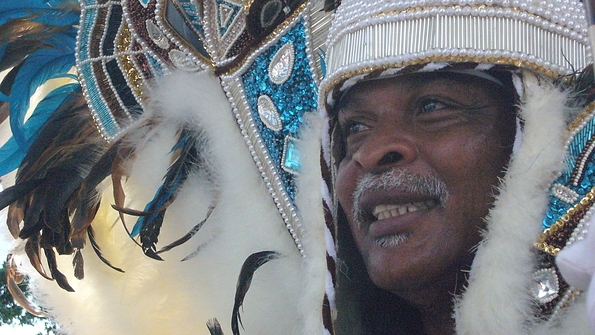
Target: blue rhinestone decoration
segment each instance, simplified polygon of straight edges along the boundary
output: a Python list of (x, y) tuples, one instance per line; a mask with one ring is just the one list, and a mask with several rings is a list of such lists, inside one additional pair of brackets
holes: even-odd
[[(252, 112), (252, 118), (273, 162), (277, 169), (287, 193), (293, 201), (295, 196), (294, 174), (297, 172), (295, 162), (284, 161), (284, 157), (292, 159), (299, 156), (295, 151), (295, 139), (299, 139), (299, 131), (304, 119), (304, 113), (317, 110), (317, 86), (311, 71), (306, 48), (307, 43), (303, 20), (292, 28), (273, 45), (256, 58), (251, 66), (241, 77), (247, 100)], [(289, 78), (279, 85), (275, 84), (271, 79), (269, 73), (269, 66), (280, 49), (288, 43), (292, 43), (295, 54), (295, 61)], [(282, 124), (281, 130), (275, 131), (266, 126), (262, 121), (258, 113), (258, 98), (264, 95), (268, 96), (277, 108)], [(286, 151), (286, 143), (292, 143), (290, 156)], [(292, 137), (294, 140), (285, 140)]]
[(283, 170), (296, 175), (299, 173), (301, 165), (300, 160), (300, 156), (299, 152), (297, 148), (297, 139), (289, 136), (284, 139), (285, 140), (283, 152), (282, 166)]
[(219, 0), (217, 2), (217, 15), (219, 30), (219, 35), (224, 36), (229, 28), (232, 24), (242, 9), (241, 4), (237, 4), (229, 1)]
[(559, 177), (553, 184), (550, 191), (550, 203), (542, 224), (542, 229), (544, 230), (550, 227), (565, 214), (571, 208), (579, 201), (587, 195), (595, 185), (595, 163), (592, 152), (595, 147), (595, 121), (593, 117), (595, 113), (592, 109), (587, 116), (581, 118), (583, 120), (577, 128), (573, 130), (573, 135), (568, 143), (567, 152), (564, 169)]

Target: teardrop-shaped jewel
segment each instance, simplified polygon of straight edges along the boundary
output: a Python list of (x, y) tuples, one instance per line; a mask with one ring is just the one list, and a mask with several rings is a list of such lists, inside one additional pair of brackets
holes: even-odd
[(149, 20), (146, 20), (146, 26), (147, 32), (152, 41), (158, 46), (163, 49), (167, 49), (169, 46), (169, 42), (167, 38), (159, 28), (153, 23), (151, 19), (147, 19)]
[(257, 103), (259, 116), (264, 124), (270, 129), (274, 131), (279, 131), (282, 129), (282, 125), (280, 117), (277, 109), (272, 100), (266, 95), (261, 95), (258, 99)]
[(270, 79), (274, 83), (278, 85), (282, 84), (289, 79), (292, 73), (295, 57), (295, 52), (294, 47), (292, 43), (287, 43), (281, 47), (273, 57), (270, 64), (268, 70)]
[(178, 69), (186, 71), (194, 71), (200, 68), (199, 66), (193, 62), (190, 57), (189, 57), (181, 51), (176, 49), (172, 49), (169, 53), (169, 56), (172, 62)]

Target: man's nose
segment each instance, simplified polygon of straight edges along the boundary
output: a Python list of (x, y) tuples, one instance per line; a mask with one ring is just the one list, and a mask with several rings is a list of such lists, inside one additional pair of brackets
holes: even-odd
[(417, 147), (413, 139), (409, 138), (405, 134), (401, 134), (384, 130), (377, 130), (375, 133), (370, 135), (365, 142), (357, 151), (352, 158), (365, 169), (372, 171), (389, 167), (396, 165), (404, 166), (410, 164), (416, 160), (418, 155)]

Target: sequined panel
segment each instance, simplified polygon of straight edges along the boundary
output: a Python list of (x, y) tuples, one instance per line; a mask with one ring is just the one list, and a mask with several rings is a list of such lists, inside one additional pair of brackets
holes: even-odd
[[(243, 85), (246, 91), (246, 96), (252, 110), (254, 122), (263, 140), (266, 144), (268, 151), (277, 168), (287, 192), (293, 201), (295, 195), (294, 174), (284, 169), (283, 155), (286, 142), (286, 137), (299, 138), (299, 130), (303, 120), (304, 113), (316, 110), (317, 87), (312, 77), (306, 50), (306, 39), (303, 25), (296, 26), (280, 39), (278, 43), (267, 50), (261, 55), (255, 59), (253, 64), (250, 68), (242, 77)], [(288, 43), (293, 44), (295, 52), (295, 61), (291, 70), (292, 74), (286, 81), (279, 85), (275, 84), (271, 79), (269, 73), (269, 67), (278, 51)], [(258, 100), (261, 95), (268, 96), (277, 109), (282, 123), (281, 130), (275, 131), (268, 127), (262, 121), (258, 113)]]
[(550, 199), (550, 205), (543, 221), (543, 229), (547, 229), (566, 214), (575, 204), (579, 200), (585, 197), (595, 185), (595, 163), (593, 159), (593, 149), (595, 145), (595, 140), (593, 136), (595, 132), (595, 124), (592, 111), (595, 106), (591, 105), (579, 116), (580, 122), (574, 122), (574, 128), (569, 130), (574, 134), (568, 143), (564, 171), (553, 184)]
[[(312, 60), (307, 10), (303, 10), (272, 35), (270, 39), (252, 53), (240, 67), (230, 74), (221, 76), (223, 88), (227, 93), (240, 129), (256, 165), (259, 170), (286, 227), (301, 254), (306, 255), (301, 241), (304, 233), (299, 210), (295, 205), (296, 186), (295, 177), (301, 173), (300, 140), (305, 114), (317, 112), (317, 87), (318, 79), (312, 69), (316, 64)], [(293, 63), (285, 61), (286, 49), (295, 57)], [(282, 72), (282, 80), (272, 80), (271, 73), (279, 79), (278, 69)]]

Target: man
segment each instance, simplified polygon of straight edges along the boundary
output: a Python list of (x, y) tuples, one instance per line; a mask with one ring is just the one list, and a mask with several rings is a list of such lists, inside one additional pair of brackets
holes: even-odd
[(514, 95), (493, 82), (474, 76), (440, 72), (428, 74), (416, 74), (362, 83), (351, 89), (338, 105), (339, 141), (345, 146), (336, 181), (337, 195), (344, 210), (356, 243), (372, 281), (380, 287), (401, 297), (419, 309), (427, 334), (441, 333), (446, 329), (454, 329), (450, 316), (452, 308), (452, 293), (460, 292), (466, 284), (465, 272), (471, 265), (474, 247), (480, 240), (480, 231), (492, 202), (496, 187), (511, 153), (515, 130)]
[[(570, 28), (576, 34), (556, 35), (557, 26), (569, 27), (539, 6), (484, 3), (433, 2), (420, 4), (416, 2), (344, 1), (338, 9), (328, 40), (328, 73), (321, 85), (321, 102), (325, 103), (331, 121), (332, 165), (335, 169), (339, 264), (337, 292), (337, 334), (590, 334), (583, 299), (564, 282), (552, 259), (577, 227), (557, 221), (568, 208), (576, 205), (586, 193), (564, 180), (556, 180), (556, 187), (548, 190), (557, 175), (563, 177), (565, 125), (567, 115), (575, 115), (589, 101), (587, 92), (570, 96), (556, 79), (573, 71), (587, 65), (581, 6), (573, 2), (567, 12), (577, 17)], [(577, 196), (562, 205), (554, 189)], [(571, 138), (566, 143), (570, 160), (578, 158)], [(588, 127), (571, 125), (572, 135), (576, 135)], [(573, 209), (569, 215), (578, 222), (582, 215)], [(566, 64), (557, 61), (560, 53), (569, 57)], [(554, 52), (543, 46), (556, 44)], [(589, 77), (579, 80), (585, 88)], [(577, 144), (578, 153), (585, 148)], [(565, 227), (554, 232), (558, 224)]]

